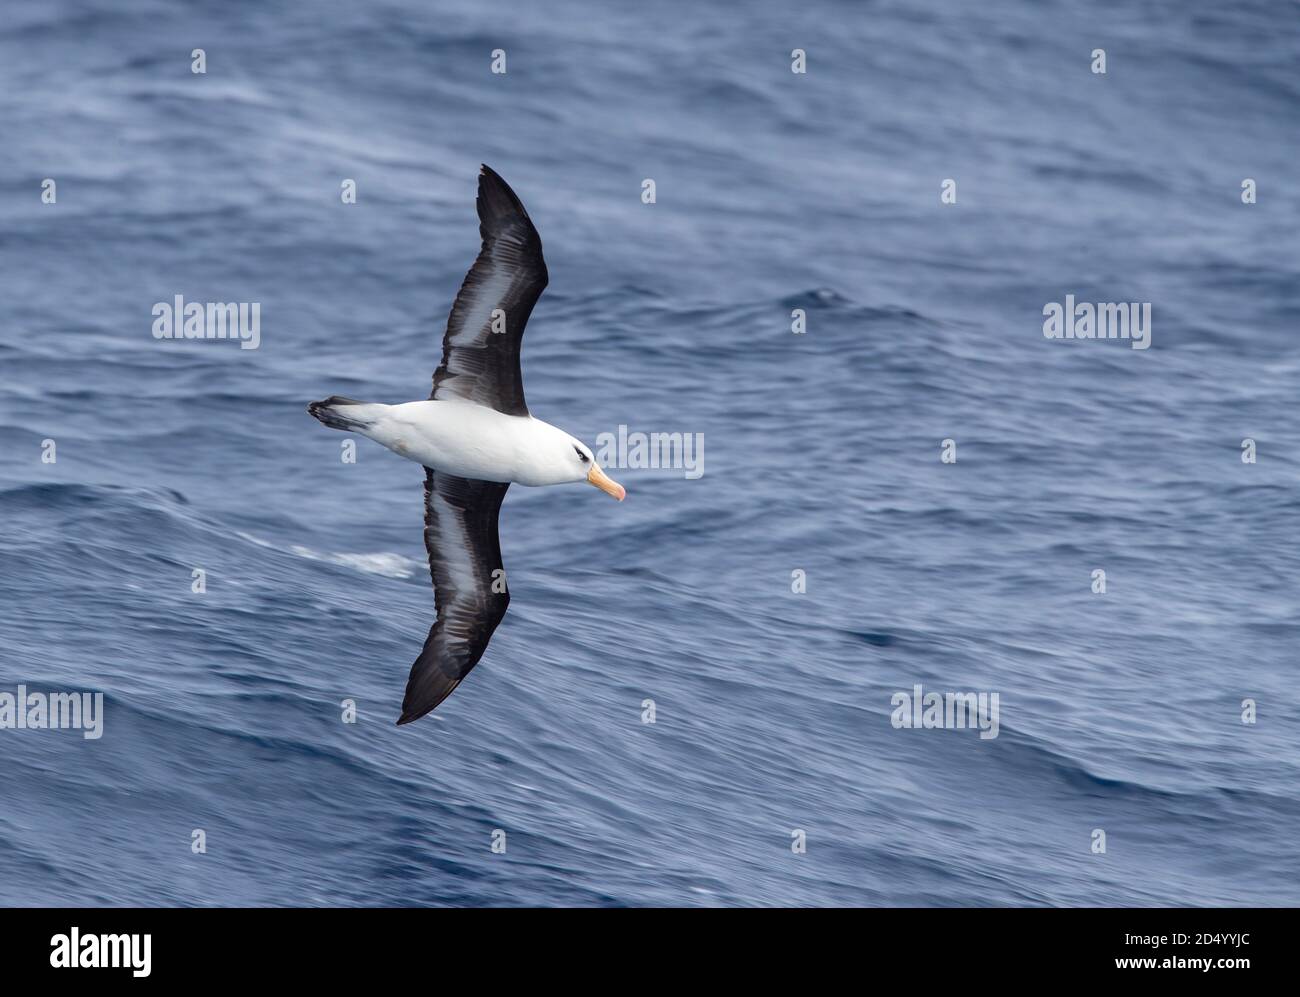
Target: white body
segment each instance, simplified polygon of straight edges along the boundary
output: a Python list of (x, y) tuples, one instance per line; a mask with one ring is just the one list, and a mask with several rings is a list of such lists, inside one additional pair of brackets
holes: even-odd
[(377, 442), (406, 459), (461, 477), (534, 486), (584, 480), (587, 469), (577, 463), (573, 448), (577, 441), (556, 427), (530, 416), (508, 416), (488, 407), (461, 400), (424, 400), (392, 405), (373, 403), (339, 406), (336, 410), (359, 423), (355, 431)]

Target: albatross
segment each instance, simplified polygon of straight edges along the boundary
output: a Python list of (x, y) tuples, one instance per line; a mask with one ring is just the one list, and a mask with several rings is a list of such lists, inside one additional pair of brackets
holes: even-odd
[(586, 481), (622, 502), (626, 489), (606, 475), (584, 443), (554, 426), (532, 416), (524, 400), (519, 348), (527, 320), (549, 280), (539, 236), (519, 198), (500, 176), (484, 164), (478, 178), (477, 206), (482, 246), (452, 306), (443, 341), (443, 352), (428, 399), (390, 405), (334, 396), (310, 404), (307, 411), (327, 427), (365, 436), (399, 455), (424, 466), (425, 543), (435, 595), (436, 618), (409, 675), (398, 726), (424, 717), (449, 696), (480, 660), (509, 603), (499, 543), (498, 515), (509, 484), (537, 486)]

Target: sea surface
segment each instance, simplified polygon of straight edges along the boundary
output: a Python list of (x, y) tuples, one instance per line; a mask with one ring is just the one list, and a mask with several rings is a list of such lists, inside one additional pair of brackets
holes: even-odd
[[(497, 3), (6, 0), (0, 38), (0, 690), (102, 692), (103, 731), (0, 729), (0, 902), (11, 905), (1279, 905), (1300, 903), (1300, 237), (1300, 6), (1293, 2), (1117, 2)], [(362, 438), (353, 464), (304, 405), (333, 393), (388, 403), (426, 397), (450, 303), (479, 245), (473, 195), (480, 162), (514, 186), (541, 232), (551, 279), (523, 340), (529, 408), (593, 445), (602, 432), (677, 432), (703, 439), (703, 470), (610, 468), (630, 493), (622, 505), (588, 487), (510, 488), (500, 538), (514, 602), (481, 664), (430, 719), (393, 726), (434, 606), (422, 542), (422, 471)], [(260, 344), (154, 338), (154, 308), (175, 299), (260, 304)], [(1151, 345), (1044, 337), (1044, 307), (1075, 301), (1151, 303)], [(998, 694), (998, 733), (895, 727), (895, 695), (923, 691)]]

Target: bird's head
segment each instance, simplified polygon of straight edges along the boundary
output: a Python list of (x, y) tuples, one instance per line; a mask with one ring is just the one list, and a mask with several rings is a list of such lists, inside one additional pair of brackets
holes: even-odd
[(590, 449), (575, 438), (569, 437), (565, 443), (569, 449), (565, 456), (565, 460), (573, 476), (568, 480), (579, 481), (586, 481), (620, 501), (625, 498), (626, 492), (624, 487), (609, 477), (596, 461)]

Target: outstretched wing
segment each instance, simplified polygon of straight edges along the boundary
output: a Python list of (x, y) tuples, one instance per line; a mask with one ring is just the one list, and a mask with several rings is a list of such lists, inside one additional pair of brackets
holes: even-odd
[(445, 334), (442, 362), (433, 377), (432, 399), (461, 399), (487, 406), (509, 415), (527, 415), (520, 364), (520, 344), (526, 323), (548, 280), (540, 239), (517, 195), (494, 171), (484, 165), (479, 176), (477, 204), (483, 248), (466, 277), (451, 310)]
[(425, 541), (435, 593), (436, 618), (422, 651), (411, 669), (398, 725), (408, 723), (429, 713), (451, 694), (482, 656), (494, 631), (504, 617), (509, 601), (501, 559), (498, 529), (499, 511), (509, 484), (461, 478), (426, 468), (425, 497)]

